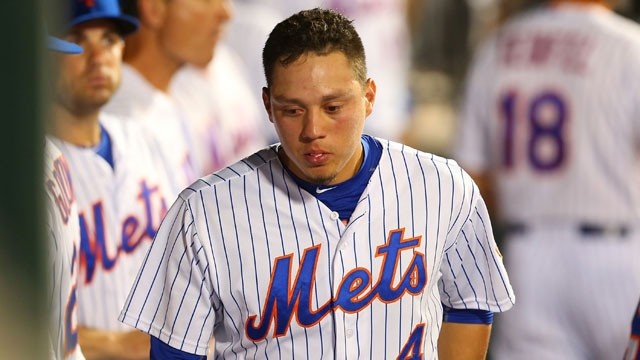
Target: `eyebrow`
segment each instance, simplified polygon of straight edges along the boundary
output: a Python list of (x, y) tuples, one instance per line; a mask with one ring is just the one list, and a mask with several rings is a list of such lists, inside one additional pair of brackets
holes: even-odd
[[(355, 95), (350, 91), (346, 91), (338, 93), (329, 94), (322, 97), (321, 100), (322, 103), (333, 101), (340, 99), (353, 97)], [(297, 98), (290, 98), (280, 95), (274, 95), (273, 99), (278, 103), (285, 103), (298, 105), (303, 106), (306, 104), (303, 101)]]

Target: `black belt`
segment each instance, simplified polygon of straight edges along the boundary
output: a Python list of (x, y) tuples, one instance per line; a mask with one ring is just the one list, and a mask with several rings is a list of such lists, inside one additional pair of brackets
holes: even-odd
[[(614, 225), (614, 226), (591, 223), (579, 223), (576, 227), (577, 232), (587, 238), (594, 238), (609, 235), (624, 237), (628, 235), (631, 231), (629, 227), (625, 225)], [(525, 223), (506, 223), (501, 225), (500, 230), (506, 235), (514, 235), (523, 234), (527, 232), (529, 228)]]

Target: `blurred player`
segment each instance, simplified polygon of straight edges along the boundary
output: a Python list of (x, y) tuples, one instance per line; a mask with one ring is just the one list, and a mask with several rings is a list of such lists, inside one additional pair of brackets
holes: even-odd
[(136, 30), (138, 24), (135, 19), (121, 14), (116, 0), (97, 0), (88, 2), (73, 1), (71, 17), (62, 32), (65, 39), (83, 46), (83, 54), (59, 58), (59, 70), (55, 79), (55, 100), (51, 122), (51, 139), (64, 155), (70, 169), (78, 211), (80, 239), (77, 297), (78, 338), (86, 358), (145, 359), (148, 354), (148, 336), (117, 321), (117, 315), (124, 302), (128, 290), (166, 211), (165, 194), (169, 192), (161, 163), (142, 140), (144, 134), (137, 123), (121, 120), (101, 113), (101, 108), (112, 96), (120, 81), (120, 70), (125, 36)]
[(640, 249), (640, 169), (638, 161), (640, 140), (639, 112), (640, 56), (640, 29), (638, 25), (613, 13), (607, 1), (551, 1), (512, 18), (480, 48), (470, 72), (462, 114), (456, 159), (475, 177), (485, 197), (495, 193), (495, 210), (504, 238), (505, 262), (520, 301), (513, 311), (498, 317), (491, 355), (498, 359), (621, 359), (628, 336), (629, 318), (640, 295), (640, 263), (636, 260)]
[(204, 67), (189, 65), (183, 66), (176, 74), (171, 84), (170, 93), (172, 97), (188, 117), (187, 123), (194, 143), (195, 159), (202, 174), (210, 174), (242, 158), (267, 145), (265, 130), (268, 123), (260, 110), (258, 92), (249, 87), (245, 72), (244, 64), (231, 48), (224, 44), (217, 44), (213, 60)]
[[(46, 196), (45, 204), (46, 212), (46, 225), (48, 258), (47, 275), (48, 293), (47, 308), (50, 315), (49, 330), (50, 355), (48, 359), (63, 360), (83, 360), (84, 358), (78, 343), (77, 322), (77, 297), (76, 290), (79, 261), (80, 232), (77, 208), (69, 166), (59, 150), (49, 139), (45, 139), (44, 158), (44, 188)], [(48, 40), (48, 48), (53, 51), (71, 56), (82, 53), (82, 47), (49, 35)]]
[(473, 359), (485, 357), (494, 312), (508, 310), (515, 300), (495, 242), (485, 206), (473, 181), (455, 162), (362, 134), (366, 117), (371, 114), (376, 97), (375, 81), (368, 79), (362, 43), (350, 20), (333, 11), (316, 9), (298, 13), (275, 26), (264, 47), (263, 60), (268, 87), (263, 88), (264, 107), (282, 141), (195, 183), (183, 191), (164, 220), (121, 315), (122, 320), (152, 335), (151, 357), (167, 359), (201, 359), (206, 353), (210, 336), (215, 336), (215, 358), (351, 359), (355, 358), (406, 359), (412, 358)]
[[(127, 45), (124, 58), (123, 84), (105, 109), (109, 113), (142, 121), (148, 130), (157, 140), (156, 152), (164, 156), (168, 168), (178, 176), (174, 182), (174, 195), (202, 174), (202, 170), (197, 165), (208, 162), (197, 158), (202, 152), (215, 157), (220, 152), (217, 148), (201, 151), (201, 144), (211, 145), (201, 139), (194, 138), (194, 131), (190, 129), (189, 113), (182, 109), (170, 93), (171, 83), (174, 77), (183, 66), (189, 64), (199, 67), (206, 67), (213, 57), (215, 45), (222, 33), (223, 26), (231, 16), (228, 0), (213, 0), (209, 1), (189, 0), (156, 1), (150, 0), (121, 0), (123, 11), (140, 19), (141, 25), (140, 31), (127, 39)], [(195, 133), (195, 136), (207, 136), (207, 134)]]

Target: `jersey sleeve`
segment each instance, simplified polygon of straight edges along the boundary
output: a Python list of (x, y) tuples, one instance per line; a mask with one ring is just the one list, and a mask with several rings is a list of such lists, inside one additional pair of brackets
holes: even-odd
[(215, 319), (212, 301), (213, 294), (209, 281), (209, 268), (197, 231), (192, 207), (187, 199), (178, 198), (165, 217), (143, 263), (120, 315), (119, 320), (153, 336), (174, 348), (191, 354), (206, 355), (209, 340), (211, 336)]
[[(441, 271), (442, 275), (439, 281), (441, 300), (444, 305), (454, 309), (476, 309), (497, 312), (505, 311), (512, 307), (515, 302), (515, 296), (502, 260), (502, 256), (495, 241), (485, 203), (480, 196), (477, 195), (475, 203), (470, 209), (468, 217), (457, 234), (452, 246), (445, 251), (442, 262)], [(474, 193), (478, 194), (477, 187)]]

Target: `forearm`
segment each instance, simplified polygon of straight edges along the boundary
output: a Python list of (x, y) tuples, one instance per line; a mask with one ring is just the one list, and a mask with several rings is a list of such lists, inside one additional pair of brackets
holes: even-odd
[(129, 360), (136, 360), (149, 359), (150, 345), (150, 340), (148, 335), (140, 331), (135, 330), (124, 332), (112, 332), (89, 328), (79, 328), (79, 343), (83, 353), (87, 360), (104, 360), (108, 359)]
[(467, 324), (447, 322), (443, 322), (438, 345), (438, 352), (440, 360), (480, 360), (486, 358), (491, 329), (491, 325), (483, 324)]

